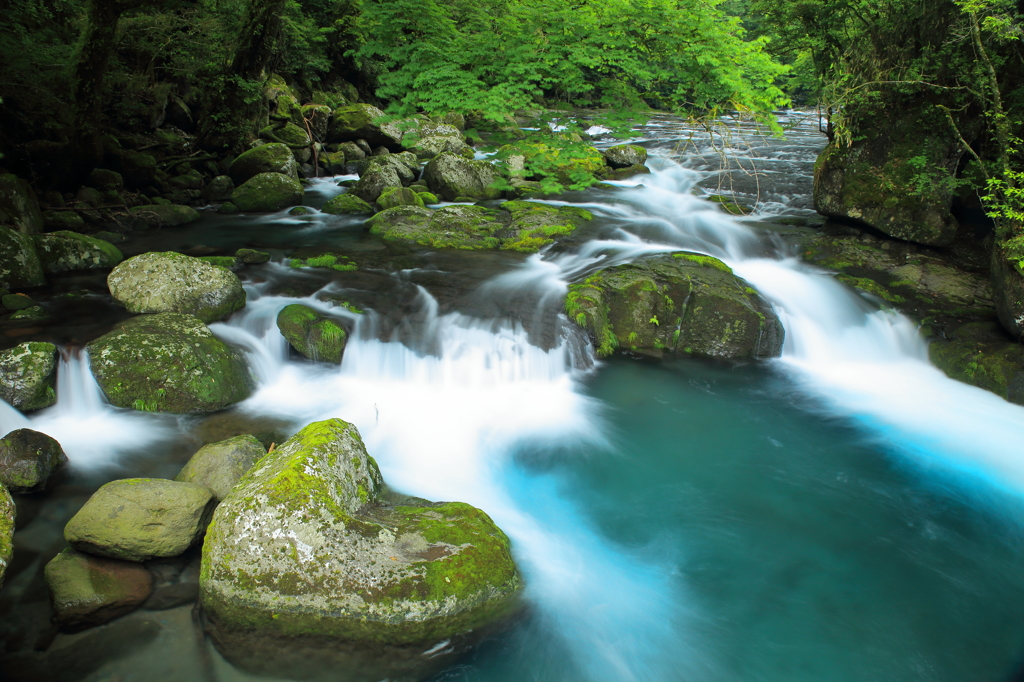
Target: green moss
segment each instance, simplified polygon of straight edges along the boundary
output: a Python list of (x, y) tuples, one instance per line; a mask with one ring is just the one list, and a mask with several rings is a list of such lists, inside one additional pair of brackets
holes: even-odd
[(671, 257), (689, 261), (705, 267), (710, 267), (732, 274), (733, 272), (731, 268), (719, 259), (706, 255), (687, 252), (674, 252)]
[(849, 286), (862, 290), (875, 295), (891, 303), (897, 304), (905, 302), (905, 298), (892, 292), (874, 280), (866, 278), (858, 278), (843, 274), (839, 274), (836, 278)]
[(231, 269), (236, 268), (239, 264), (239, 259), (235, 257), (223, 256), (204, 256), (199, 258), (199, 260), (215, 265)]
[(322, 268), (328, 268), (344, 272), (357, 270), (358, 266), (347, 257), (331, 253), (327, 253), (317, 256), (304, 259), (289, 259), (289, 266), (295, 268), (315, 267)]
[(277, 325), (282, 334), (296, 351), (313, 361), (323, 361), (336, 364), (341, 362), (342, 357), (347, 340), (347, 333), (336, 321), (326, 318), (310, 307), (299, 304), (292, 304), (282, 309), (277, 316)]

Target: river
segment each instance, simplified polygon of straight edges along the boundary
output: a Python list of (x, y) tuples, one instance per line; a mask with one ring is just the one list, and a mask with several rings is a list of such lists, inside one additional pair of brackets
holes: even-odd
[[(71, 458), (71, 473), (48, 495), (25, 502), (14, 551), (23, 557), (0, 596), (0, 672), (60, 661), (60, 680), (249, 680), (200, 638), (188, 606), (126, 616), (138, 635), (129, 648), (115, 645), (118, 623), (77, 635), (58, 635), (48, 651), (28, 653), (24, 640), (46, 630), (40, 567), (61, 547), (61, 528), (91, 491), (106, 480), (139, 475), (172, 477), (200, 443), (236, 423), (287, 434), (312, 421), (334, 416), (355, 423), (390, 487), (427, 499), (465, 501), (485, 509), (511, 538), (527, 584), (528, 616), (437, 679), (479, 682), (745, 682), (1006, 681), (1024, 656), (1024, 545), (1022, 519), (1024, 409), (946, 377), (928, 364), (926, 348), (913, 323), (798, 261), (780, 216), (808, 220), (812, 163), (824, 142), (813, 116), (789, 113), (786, 140), (767, 138), (756, 125), (734, 124), (728, 137), (708, 138), (665, 116), (638, 131), (638, 141), (651, 151), (653, 174), (561, 198), (598, 216), (578, 243), (538, 254), (391, 253), (354, 219), (329, 216), (209, 216), (189, 228), (149, 235), (135, 249), (255, 246), (273, 251), (277, 261), (242, 272), (249, 304), (213, 332), (246, 350), (260, 383), (255, 395), (226, 414), (205, 419), (125, 412), (106, 405), (80, 353), (68, 351), (60, 368), (57, 406), (26, 418), (9, 409), (0, 414), (4, 431), (26, 425), (57, 437)], [(561, 314), (567, 285), (600, 267), (682, 247), (720, 257), (771, 301), (787, 329), (783, 357), (769, 362), (727, 364), (682, 357), (661, 362), (621, 357), (598, 362), (584, 334)], [(340, 369), (296, 361), (273, 323), (278, 310), (297, 301), (332, 313), (354, 326)], [(355, 255), (360, 272), (299, 271), (281, 263), (285, 250), (326, 246)], [(705, 198), (724, 187), (757, 210), (738, 220)], [(306, 195), (314, 208), (339, 191), (335, 178), (316, 181)]]

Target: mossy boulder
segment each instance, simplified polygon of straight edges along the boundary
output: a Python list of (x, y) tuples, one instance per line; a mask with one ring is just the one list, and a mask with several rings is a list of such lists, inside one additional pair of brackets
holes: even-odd
[(398, 188), (403, 186), (403, 180), (397, 166), (376, 164), (369, 167), (361, 174), (359, 180), (348, 189), (350, 194), (370, 204), (374, 203), (385, 190), (392, 188)]
[(326, 140), (329, 123), (332, 112), (331, 107), (325, 104), (308, 104), (301, 107), (301, 113), (303, 118), (307, 121), (314, 140), (321, 141)]
[(608, 164), (614, 169), (626, 168), (632, 166), (641, 166), (646, 163), (648, 153), (646, 149), (638, 145), (623, 144), (600, 150)]
[(403, 184), (408, 185), (413, 183), (419, 172), (419, 162), (414, 154), (410, 152), (402, 152), (400, 153), (387, 153), (362, 159), (356, 163), (357, 172), (361, 175), (374, 166), (389, 167), (393, 168), (399, 176)]
[(364, 140), (373, 147), (383, 146), (392, 151), (402, 151), (403, 130), (394, 123), (378, 123), (384, 116), (384, 112), (372, 105), (359, 103), (337, 109), (333, 113), (328, 127), (327, 142), (340, 142)]
[(4, 294), (0, 299), (5, 310), (12, 311), (21, 311), (37, 305), (32, 298), (25, 294), (20, 293), (18, 294)]
[(152, 559), (177, 556), (201, 540), (215, 505), (213, 490), (199, 484), (161, 479), (133, 478), (112, 481), (100, 487), (68, 522), (64, 531), (65, 540), (76, 549), (96, 556), (140, 562)]
[(104, 624), (132, 611), (142, 604), (153, 592), (153, 576), (145, 567), (136, 563), (92, 556), (67, 548), (60, 553), (46, 565), (44, 572), (54, 608), (54, 621), (63, 630), (73, 632)]
[(262, 264), (268, 262), (270, 259), (270, 254), (268, 253), (252, 249), (242, 248), (236, 251), (235, 256), (237, 258), (246, 264)]
[(468, 159), (474, 159), (475, 153), (472, 147), (465, 143), (460, 134), (455, 136), (428, 136), (417, 139), (409, 145), (409, 149), (419, 159), (431, 159), (443, 153), (450, 153)]
[(85, 221), (77, 212), (71, 211), (64, 211), (48, 210), (43, 212), (44, 228), (49, 231), (57, 231), (61, 230), (80, 231), (85, 229)]
[(565, 186), (587, 185), (593, 182), (597, 176), (602, 175), (608, 171), (607, 163), (604, 155), (594, 146), (570, 142), (564, 145), (518, 142), (503, 147), (499, 150), (501, 157), (506, 158), (511, 175), (514, 179), (539, 181), (547, 179), (555, 180)]
[(389, 188), (384, 190), (375, 202), (381, 211), (399, 206), (414, 206), (425, 207), (423, 200), (412, 188), (403, 187), (399, 188)]
[(36, 287), (45, 284), (45, 277), (40, 259), (36, 251), (32, 236), (6, 227), (0, 227), (0, 286), (11, 288)]
[(282, 308), (277, 317), (277, 325), (283, 336), (296, 351), (312, 360), (340, 364), (347, 340), (347, 333), (339, 323), (322, 315), (310, 307), (299, 304), (292, 304)]
[(552, 243), (557, 238), (571, 233), (592, 216), (588, 211), (571, 207), (558, 208), (530, 202), (513, 201), (504, 203), (497, 209), (475, 206), (448, 206), (435, 210), (408, 205), (384, 210), (369, 220), (370, 232), (388, 241), (411, 243), (437, 248), (478, 249), (497, 249), (532, 252)]
[(32, 235), (41, 231), (43, 227), (42, 213), (36, 196), (28, 182), (12, 174), (0, 174), (0, 224), (12, 226), (19, 232), (28, 235)]
[(280, 126), (271, 125), (260, 130), (259, 134), (261, 138), (269, 140), (275, 143), (285, 144), (294, 150), (308, 148), (311, 143), (309, 136), (304, 128), (290, 122)]
[(347, 192), (330, 199), (321, 210), (325, 213), (337, 215), (354, 214), (369, 214), (374, 212), (373, 207), (367, 202), (355, 195)]
[(304, 191), (302, 186), (297, 179), (280, 173), (268, 172), (253, 176), (234, 190), (231, 196), (231, 202), (241, 211), (264, 212), (275, 211), (302, 203)]
[(59, 443), (48, 435), (29, 429), (16, 429), (0, 439), (0, 482), (10, 490), (19, 493), (28, 493), (42, 490), (53, 473), (66, 462), (67, 458)]
[(249, 150), (236, 157), (229, 167), (228, 174), (237, 186), (260, 174), (267, 173), (278, 173), (294, 178), (298, 177), (297, 173), (298, 167), (291, 149), (286, 144), (272, 143), (259, 146)]
[(319, 161), (328, 174), (332, 174), (337, 175), (346, 173), (348, 169), (348, 159), (343, 151), (329, 152), (326, 151), (319, 154)]
[(475, 161), (445, 151), (433, 159), (425, 167), (423, 177), (431, 191), (447, 201), (452, 201), (459, 197), (471, 197), (475, 199), (498, 199), (503, 192), (494, 186), (499, 177), (497, 169), (491, 164), (485, 161)]
[(11, 495), (5, 487), (0, 486), (0, 587), (2, 587), (7, 567), (9, 566), (13, 555), (13, 537), (15, 530), (16, 508)]
[(151, 228), (170, 227), (176, 227), (194, 222), (200, 218), (199, 211), (189, 206), (174, 204), (151, 204), (135, 207), (130, 210), (135, 227)]
[(175, 252), (149, 252), (126, 260), (113, 269), (106, 280), (112, 297), (130, 312), (137, 313), (177, 312), (194, 315), (205, 323), (222, 319), (245, 306), (246, 295), (238, 276), (226, 268)]
[(991, 268), (993, 288), (993, 299), (998, 317), (1001, 323), (1011, 336), (1020, 342), (1024, 342), (1024, 272), (1019, 264), (1024, 261), (1010, 260), (997, 244), (993, 249)]
[(961, 326), (949, 333), (946, 338), (933, 340), (928, 348), (931, 362), (951, 378), (988, 390), (1011, 402), (1024, 405), (1024, 346), (1009, 339), (998, 325), (991, 322), (976, 322)]
[[(214, 640), (232, 661), (251, 653), (245, 638), (274, 637), (297, 646), (314, 645), (331, 649), (357, 647), (381, 655), (378, 666), (423, 665), (422, 655), (402, 659), (402, 646), (421, 653), (439, 642), (451, 643), (511, 614), (519, 605), (520, 580), (506, 537), (483, 511), (459, 502), (435, 503), (413, 498), (389, 504), (380, 496), (384, 485), (375, 461), (368, 456), (355, 426), (337, 419), (311, 424), (256, 464), (218, 507), (204, 542), (201, 578), (201, 603), (213, 627)], [(373, 679), (389, 676), (384, 670), (376, 670)]]
[(96, 168), (91, 171), (89, 175), (89, 182), (91, 186), (104, 191), (109, 191), (120, 192), (124, 187), (124, 182), (121, 174), (112, 170), (100, 168)]
[(132, 318), (117, 325), (114, 330), (88, 344), (91, 370), (108, 399), (116, 406), (146, 411), (170, 412), (183, 414), (213, 412), (245, 399), (253, 391), (254, 383), (242, 353), (221, 341), (196, 317), (177, 313), (162, 313)]
[(221, 202), (229, 200), (234, 190), (235, 186), (234, 182), (229, 175), (219, 175), (211, 179), (204, 191), (203, 195), (207, 200)]
[(709, 256), (684, 252), (642, 258), (632, 263), (604, 269), (569, 288), (565, 309), (571, 319), (591, 333), (600, 356), (606, 356), (618, 349), (659, 356), (665, 353), (682, 353), (725, 359), (777, 357), (781, 351), (785, 331), (770, 306), (745, 281), (734, 275), (727, 265)]
[(49, 407), (56, 402), (55, 384), (56, 380), (57, 350), (53, 344), (41, 342), (25, 342), (9, 350), (0, 351), (0, 398), (20, 410), (27, 411)]
[(174, 480), (205, 486), (212, 491), (217, 502), (222, 501), (241, 478), (257, 461), (267, 454), (267, 450), (254, 435), (247, 434), (234, 437), (226, 440), (205, 445), (196, 452)]
[(50, 274), (78, 270), (109, 268), (115, 266), (123, 260), (123, 255), (114, 245), (104, 240), (73, 232), (61, 231), (34, 236), (37, 252), (45, 273)]
[[(960, 141), (941, 112), (934, 107), (892, 102), (872, 107), (871, 111), (850, 112), (852, 140), (849, 144), (837, 141), (829, 144), (820, 154), (815, 165), (814, 186), (814, 208), (823, 215), (861, 221), (893, 237), (936, 246), (950, 245), (955, 237), (957, 224), (951, 213), (956, 173), (963, 151)], [(970, 138), (969, 125), (964, 134)]]

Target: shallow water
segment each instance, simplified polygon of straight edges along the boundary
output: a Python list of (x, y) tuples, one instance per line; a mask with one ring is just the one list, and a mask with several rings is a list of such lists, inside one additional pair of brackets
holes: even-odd
[[(510, 536), (527, 584), (528, 615), (439, 678), (485, 682), (524, 680), (580, 682), (782, 680), (1002, 680), (1024, 656), (1024, 550), (1020, 526), (1024, 468), (1015, 448), (1024, 429), (1024, 410), (977, 389), (952, 382), (930, 367), (913, 324), (791, 259), (776, 230), (751, 223), (767, 215), (807, 216), (812, 158), (823, 143), (806, 117), (790, 116), (803, 124), (783, 143), (744, 127), (728, 142), (733, 156), (765, 169), (743, 200), (757, 208), (753, 218), (737, 221), (696, 196), (727, 180), (738, 186), (748, 175), (722, 166), (713, 149), (671, 118), (657, 119), (637, 136), (656, 153), (651, 176), (566, 198), (598, 215), (576, 247), (533, 256), (395, 251), (366, 234), (357, 220), (327, 216), (210, 216), (190, 227), (143, 236), (124, 250), (268, 248), (279, 259), (301, 249), (332, 248), (356, 258), (360, 272), (298, 271), (276, 262), (244, 271), (249, 304), (214, 332), (246, 350), (261, 386), (254, 396), (228, 413), (203, 419), (139, 414), (109, 408), (74, 353), (60, 366), (59, 405), (31, 417), (29, 425), (59, 437), (74, 465), (46, 496), (20, 499), (15, 561), (0, 600), (0, 678), (81, 680), (248, 680), (203, 641), (188, 608), (139, 612), (88, 633), (52, 636), (40, 568), (62, 547), (62, 525), (101, 482), (126, 476), (173, 476), (199, 444), (258, 427), (279, 440), (311, 420), (337, 416), (355, 423), (389, 484), (402, 492), (437, 500), (462, 500), (484, 508)], [(773, 302), (787, 328), (785, 355), (779, 361), (732, 365), (684, 359), (660, 363), (621, 358), (598, 364), (584, 336), (560, 314), (567, 285), (597, 268), (680, 247), (722, 257)], [(340, 369), (317, 366), (292, 358), (273, 322), (279, 309), (293, 301), (312, 305), (355, 328)], [(306, 194), (314, 208), (341, 189), (322, 178)], [(0, 427), (24, 426), (22, 416), (0, 410)]]

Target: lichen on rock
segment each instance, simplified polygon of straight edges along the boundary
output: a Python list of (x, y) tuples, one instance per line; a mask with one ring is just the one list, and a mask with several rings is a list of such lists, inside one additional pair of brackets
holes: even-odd
[(34, 240), (30, 235), (5, 227), (0, 226), (0, 286), (7, 287), (35, 287), (45, 285), (45, 277), (40, 259), (36, 251)]
[(497, 169), (491, 164), (485, 161), (472, 160), (445, 151), (432, 159), (426, 166), (423, 172), (423, 177), (432, 192), (448, 202), (463, 197), (478, 199), (498, 199), (503, 192), (495, 186), (499, 176)]
[(67, 462), (67, 458), (60, 444), (50, 436), (30, 429), (17, 429), (5, 435), (0, 441), (0, 483), (9, 490), (19, 493), (28, 493), (42, 490), (46, 485), (51, 475), (60, 467)]
[(105, 268), (113, 267), (122, 261), (123, 255), (114, 245), (104, 240), (69, 231), (58, 231), (35, 236), (36, 249), (45, 273), (52, 274), (68, 271)]
[(53, 405), (56, 401), (55, 385), (56, 381), (57, 349), (53, 344), (41, 342), (26, 342), (6, 351), (0, 351), (0, 398), (20, 410), (26, 411), (40, 409)]

